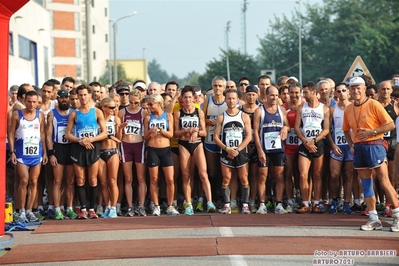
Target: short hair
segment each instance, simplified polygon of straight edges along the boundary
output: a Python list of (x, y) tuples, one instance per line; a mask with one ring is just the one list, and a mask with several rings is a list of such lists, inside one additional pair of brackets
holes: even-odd
[(251, 82), (249, 78), (245, 76), (243, 78), (242, 76), (239, 80), (239, 84), (242, 80), (248, 80), (248, 81), (251, 85)]
[(26, 98), (30, 96), (39, 96), (37, 92), (34, 90), (30, 91), (28, 91), (25, 96)]
[(399, 98), (399, 86), (395, 85), (394, 87), (393, 85), (393, 90), (391, 96), (394, 98)]
[(190, 92), (192, 92), (193, 96), (195, 95), (195, 91), (194, 86), (189, 85), (185, 85), (181, 91), (181, 96), (183, 97), (185, 93)]
[(302, 92), (302, 86), (300, 82), (293, 82), (289, 84), (289, 90), (294, 87), (299, 87)]
[(79, 85), (76, 89), (77, 94), (79, 94), (79, 91), (86, 89), (87, 90), (89, 94), (91, 94), (91, 90), (90, 89), (87, 85), (83, 84)]
[(307, 88), (311, 91), (313, 91), (317, 90), (317, 86), (316, 85), (313, 81), (310, 81), (308, 82), (303, 85), (303, 89)]
[(9, 89), (10, 92), (14, 91), (18, 91), (19, 87), (18, 85), (12, 85)]
[(60, 81), (56, 79), (52, 78), (52, 79), (47, 80), (50, 81), (55, 85), (60, 85)]
[(26, 87), (26, 86), (30, 86), (31, 85), (27, 83), (23, 83), (25, 84), (22, 84), (19, 86), (17, 94), (17, 98), (22, 98), (24, 94), (25, 96), (27, 92)]
[(166, 83), (165, 88), (166, 89), (167, 89), (169, 85), (176, 85), (177, 87), (178, 88), (179, 88), (179, 84), (175, 81), (170, 81)]
[(164, 108), (164, 100), (162, 96), (158, 94), (153, 94), (149, 96), (149, 99), (151, 99), (156, 102), (160, 104), (162, 111)]
[(149, 98), (150, 97), (146, 96), (142, 98), (141, 101), (142, 105), (144, 103), (147, 103), (149, 99)]
[(225, 92), (225, 96), (226, 95), (229, 93), (236, 93), (238, 99), (238, 91), (234, 89), (229, 88), (229, 90), (228, 88)]
[(376, 83), (374, 83), (372, 78), (370, 76), (363, 74), (359, 77), (363, 78), (363, 79), (365, 82), (366, 87), (371, 86), (369, 85), (373, 85)]
[(261, 75), (258, 79), (258, 84), (260, 80), (263, 79), (270, 79), (268, 80), (272, 81), (271, 77), (267, 75)]
[(64, 77), (61, 83), (63, 85), (67, 82), (71, 82), (75, 84), (75, 79), (71, 77)]
[(277, 84), (273, 84), (269, 86), (268, 86), (265, 91), (265, 94), (268, 95), (269, 95), (269, 93), (270, 89), (274, 87), (275, 88), (277, 89), (278, 93), (280, 93), (276, 85)]
[(93, 87), (91, 86), (101, 87), (101, 84), (98, 82), (95, 81), (88, 84), (90, 85), (88, 86)]
[(165, 101), (165, 98), (168, 97), (172, 98), (171, 94), (166, 92), (164, 92), (160, 94)]
[(328, 81), (329, 80), (323, 79), (319, 81), (318, 80), (317, 87), (318, 88), (323, 84), (327, 83), (330, 88), (330, 85)]
[(286, 80), (290, 77), (286, 76), (280, 76), (277, 81), (277, 84), (279, 87), (285, 84), (284, 82), (283, 84), (283, 80), (286, 79)]
[(42, 89), (44, 86), (48, 86), (53, 88), (54, 91), (54, 83), (51, 81), (50, 80), (46, 81), (44, 84), (43, 82)]
[(317, 78), (316, 82), (317, 80), (317, 84), (318, 83), (323, 80), (327, 80), (326, 79), (325, 77), (321, 77)]
[(108, 97), (105, 98), (101, 100), (100, 105), (101, 107), (105, 107), (105, 105), (110, 103), (115, 101), (113, 100), (115, 99)]
[(288, 85), (284, 85), (278, 88), (279, 94), (281, 94), (285, 91), (284, 90), (288, 89), (286, 90), (289, 90), (289, 86)]
[(340, 82), (335, 85), (335, 89), (336, 89), (340, 86), (345, 85), (343, 86), (347, 87), (347, 84), (343, 82)]
[(213, 83), (214, 85), (215, 81), (219, 80), (223, 82), (223, 86), (226, 87), (227, 82), (225, 78), (221, 76), (216, 76), (212, 79), (212, 83), (211, 84), (213, 88)]
[[(131, 96), (135, 96), (139, 97), (140, 101), (142, 97), (142, 93), (137, 89), (133, 89), (133, 90), (129, 92), (129, 97)], [(119, 94), (118, 95), (119, 97)]]
[(77, 93), (76, 88), (73, 88), (69, 93), (69, 95), (77, 95)]

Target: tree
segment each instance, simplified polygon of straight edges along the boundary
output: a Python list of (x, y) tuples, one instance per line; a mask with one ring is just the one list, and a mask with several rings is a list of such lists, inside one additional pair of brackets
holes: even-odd
[[(110, 79), (109, 70), (108, 65), (104, 73), (100, 77), (98, 82), (105, 85), (106, 84), (110, 84)], [(121, 64), (117, 64), (117, 70), (118, 80), (122, 80), (127, 81), (127, 76), (125, 71), (122, 65)], [(111, 64), (111, 76), (113, 76), (113, 67)], [(116, 81), (117, 80), (113, 80), (115, 84)]]
[(148, 64), (148, 72), (151, 80), (154, 81), (155, 81), (161, 84), (163, 83), (167, 83), (170, 79), (169, 76), (166, 71), (162, 69), (160, 64), (154, 59)]
[(211, 62), (207, 63), (206, 72), (198, 78), (199, 86), (204, 90), (210, 89), (212, 80), (216, 76), (224, 76), (227, 80), (227, 71), (226, 54), (229, 58), (230, 74), (230, 79), (237, 82), (240, 78), (245, 76), (249, 78), (252, 82), (256, 84), (257, 79), (260, 74), (260, 69), (254, 57), (249, 55), (242, 54), (240, 51), (232, 50), (225, 51), (221, 50), (222, 54), (221, 54), (219, 59), (213, 59)]
[(388, 78), (397, 71), (399, 63), (392, 59), (399, 57), (399, 50), (396, 45), (399, 41), (398, 28), (394, 21), (395, 17), (396, 4), (392, 1), (366, 0), (324, 0), (324, 5), (305, 5), (306, 10), (300, 14), (294, 13), (290, 21), (284, 15), (282, 19), (276, 18), (272, 24), (273, 34), (269, 34), (260, 40), (259, 58), (262, 66), (270, 67), (273, 57), (277, 76), (284, 75), (298, 75), (298, 36), (299, 18), (302, 22), (302, 58), (303, 82), (316, 79), (321, 76), (330, 77), (337, 81), (342, 81), (344, 77), (356, 56), (360, 55), (368, 67), (375, 80), (380, 81)]

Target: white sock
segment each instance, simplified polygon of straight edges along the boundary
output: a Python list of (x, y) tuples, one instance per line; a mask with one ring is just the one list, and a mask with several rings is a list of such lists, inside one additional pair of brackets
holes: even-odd
[(354, 202), (355, 204), (360, 205), (360, 199), (355, 199)]
[(309, 207), (309, 201), (303, 201), (303, 204), (307, 207)]
[(55, 211), (60, 211), (60, 207), (55, 207)]
[(378, 214), (376, 210), (372, 211), (369, 211), (369, 215), (371, 219), (376, 220), (378, 220)]
[(199, 197), (198, 202), (204, 203), (203, 202), (203, 198), (201, 197)]
[(54, 211), (54, 205), (50, 205), (49, 204), (48, 209), (53, 209)]

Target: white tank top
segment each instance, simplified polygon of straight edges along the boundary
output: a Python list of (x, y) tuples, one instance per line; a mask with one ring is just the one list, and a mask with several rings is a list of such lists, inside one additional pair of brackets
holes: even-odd
[(310, 140), (315, 138), (321, 133), (322, 129), (322, 125), (324, 118), (324, 104), (320, 103), (319, 104), (316, 108), (310, 108), (307, 102), (303, 104), (302, 113), (302, 132), (307, 140)]
[[(225, 101), (223, 99), (223, 103), (218, 104), (214, 102), (214, 98), (213, 96), (208, 99), (208, 102), (206, 118), (207, 119), (215, 119), (225, 111), (227, 110), (227, 106)], [(208, 144), (215, 144), (213, 140), (213, 137), (215, 126), (208, 126), (207, 129), (207, 134), (205, 139), (205, 143)]]

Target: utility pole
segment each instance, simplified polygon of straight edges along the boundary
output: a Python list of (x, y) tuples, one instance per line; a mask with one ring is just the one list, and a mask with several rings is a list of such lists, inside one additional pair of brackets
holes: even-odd
[(301, 38), (301, 23), (302, 25), (301, 13), (300, 9), (301, 5), (301, 0), (299, 0), (295, 3), (298, 3), (299, 9), (299, 31), (298, 35), (299, 47), (299, 81), (302, 85), (302, 55)]
[(91, 66), (92, 62), (91, 43), (91, 30), (92, 30), (90, 18), (90, 0), (86, 0), (85, 2), (85, 6), (86, 32), (86, 71), (86, 82), (89, 83), (92, 81), (91, 78)]
[(227, 73), (227, 80), (230, 80), (230, 76), (229, 59), (229, 54), (228, 56), (229, 48), (229, 37), (230, 25), (231, 21), (228, 21), (226, 27), (226, 32), (225, 30), (226, 36), (226, 57)]
[(246, 56), (247, 52), (247, 45), (246, 28), (246, 13), (248, 4), (247, 0), (244, 0), (242, 11), (243, 13), (243, 29), (242, 27), (243, 35), (243, 52)]

